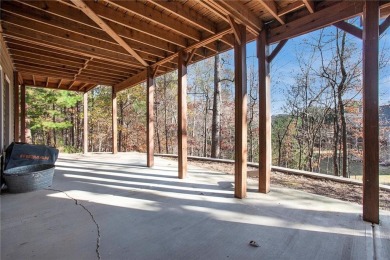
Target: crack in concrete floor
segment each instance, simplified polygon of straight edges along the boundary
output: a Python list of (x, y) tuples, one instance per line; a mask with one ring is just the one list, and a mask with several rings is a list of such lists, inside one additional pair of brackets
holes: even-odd
[(97, 230), (97, 234), (96, 249), (97, 258), (100, 260), (101, 259), (100, 250), (99, 252), (100, 246), (100, 240), (101, 236), (100, 231), (100, 227), (93, 215), (87, 208), (76, 199), (72, 197), (64, 191), (56, 189), (47, 188), (46, 190), (53, 191), (55, 191), (63, 193), (68, 197), (74, 201), (76, 205), (77, 205), (83, 208), (90, 216), (92, 220), (96, 226)]

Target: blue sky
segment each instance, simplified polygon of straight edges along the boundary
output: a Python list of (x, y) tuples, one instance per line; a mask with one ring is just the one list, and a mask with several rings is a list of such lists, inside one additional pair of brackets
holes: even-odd
[[(294, 76), (299, 68), (298, 67), (298, 63), (297, 56), (301, 54), (305, 55), (305, 53), (302, 49), (302, 43), (311, 39), (316, 39), (319, 35), (319, 31), (315, 31), (289, 40), (282, 50), (279, 53), (271, 64), (271, 83), (272, 89), (271, 93), (272, 103), (272, 113), (275, 114), (284, 113), (282, 108), (285, 103), (285, 99), (284, 99), (287, 88), (294, 84)], [(381, 69), (379, 77), (379, 93), (380, 105), (386, 104), (390, 104), (390, 63), (387, 66)], [(247, 65), (254, 64), (257, 68), (256, 49), (256, 43), (252, 42), (247, 45)], [(386, 48), (390, 48), (390, 34), (388, 29), (381, 38), (380, 43), (380, 49)], [(356, 44), (356, 47), (361, 50), (363, 41), (351, 35), (347, 35), (349, 41)], [(334, 27), (327, 27), (324, 32), (325, 34), (330, 33), (335, 31)], [(276, 46), (271, 46), (271, 51), (272, 49)], [(231, 53), (231, 58), (233, 56), (232, 50)], [(360, 53), (355, 54), (360, 56)]]
[[(278, 114), (283, 113), (283, 107), (285, 104), (286, 91), (295, 83), (294, 77), (299, 69), (298, 57), (301, 55), (308, 56), (310, 51), (303, 50), (303, 46), (307, 46), (302, 43), (315, 39), (319, 39), (320, 31), (315, 31), (289, 40), (287, 43), (275, 58), (271, 64), (271, 96), (272, 114)], [(390, 61), (388, 65), (380, 70), (379, 81), (379, 105), (390, 104)], [(256, 42), (247, 43), (247, 67), (254, 65), (257, 70), (256, 46)], [(387, 55), (390, 59), (390, 28), (382, 36), (379, 45), (380, 49), (387, 49)], [(350, 43), (355, 44), (358, 51), (354, 54), (356, 59), (361, 58), (362, 40), (348, 34), (347, 39)], [(335, 32), (337, 30), (332, 26), (324, 29), (324, 34), (327, 35)], [(229, 56), (233, 59), (233, 50), (229, 51)], [(360, 27), (358, 20), (355, 19), (355, 25)], [(233, 70), (233, 60), (230, 60), (230, 65)], [(270, 46), (270, 53), (271, 51), (276, 45)], [(320, 61), (316, 59), (317, 64), (318, 66)], [(361, 95), (357, 95), (356, 98), (361, 98)]]

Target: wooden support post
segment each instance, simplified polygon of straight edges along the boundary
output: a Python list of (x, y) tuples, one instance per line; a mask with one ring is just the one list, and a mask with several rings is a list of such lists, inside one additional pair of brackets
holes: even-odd
[(363, 151), (363, 220), (375, 223), (379, 223), (379, 129), (378, 106), (378, 79), (379, 75), (378, 71), (379, 63), (378, 59), (379, 47), (379, 8), (378, 1), (374, 1), (366, 0), (363, 12), (363, 136), (364, 140)]
[(84, 154), (88, 153), (88, 130), (89, 132), (88, 125), (88, 92), (85, 92), (83, 95), (83, 105), (84, 119), (83, 124), (84, 122), (84, 127), (83, 145), (83, 152)]
[(20, 102), (21, 110), (20, 118), (21, 122), (20, 127), (21, 125), (21, 142), (26, 142), (26, 88), (24, 84), (21, 87), (21, 98)]
[(243, 25), (235, 25), (238, 29), (237, 35), (239, 36), (240, 42), (235, 39), (234, 46), (235, 78), (235, 197), (240, 198), (245, 198), (247, 189), (247, 87), (246, 80), (247, 82), (246, 65), (246, 27)]
[(117, 132), (118, 134), (117, 127), (117, 104), (116, 93), (114, 88), (112, 85), (112, 153), (115, 154), (118, 152), (118, 148), (117, 143), (118, 145), (118, 141)]
[(147, 73), (147, 126), (147, 166), (149, 167), (153, 167), (154, 165), (154, 80), (153, 76), (154, 72), (152, 68), (148, 66)]
[(266, 30), (263, 30), (257, 38), (257, 50), (259, 74), (259, 145), (259, 192), (264, 193), (268, 193), (270, 190), (271, 156), (272, 156), (271, 145), (271, 122), (270, 89), (270, 71), (268, 59), (269, 48), (266, 41)]
[(185, 178), (187, 174), (187, 99), (187, 66), (186, 68), (187, 53), (180, 51), (178, 59), (178, 167), (178, 177), (181, 179)]
[(18, 72), (14, 71), (14, 113), (14, 141), (18, 142), (20, 140), (19, 138), (20, 134), (19, 129), (19, 121), (20, 123), (19, 114), (19, 79), (18, 75), (19, 76)]

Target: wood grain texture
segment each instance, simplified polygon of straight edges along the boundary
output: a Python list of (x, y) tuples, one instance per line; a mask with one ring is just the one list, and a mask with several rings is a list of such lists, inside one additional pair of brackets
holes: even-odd
[(26, 142), (26, 87), (25, 85), (21, 85), (21, 92), (20, 94), (21, 98), (20, 102), (21, 110), (20, 118), (21, 122), (20, 127), (21, 125), (21, 142)]
[(379, 49), (379, 7), (377, 1), (365, 1), (363, 16), (363, 136), (364, 140), (363, 149), (363, 219), (373, 223), (379, 223), (379, 142), (378, 95), (378, 79), (379, 75), (378, 71), (379, 63), (378, 59)]
[(259, 149), (259, 192), (264, 193), (268, 193), (270, 190), (270, 178), (272, 158), (271, 141), (271, 107), (270, 103), (271, 98), (270, 89), (270, 68), (268, 60), (269, 47), (266, 42), (266, 31), (262, 31), (257, 40), (257, 48), (259, 75)]
[(187, 174), (187, 113), (187, 68), (185, 65), (187, 58), (187, 53), (183, 52), (179, 52), (178, 71), (178, 177), (181, 179), (185, 178)]
[(118, 138), (117, 119), (117, 96), (114, 87), (112, 87), (112, 153), (115, 154), (118, 152)]
[(14, 81), (13, 79), (14, 87), (14, 129), (14, 141), (17, 142), (19, 141), (20, 132), (19, 131), (19, 121), (20, 123), (19, 114), (19, 83), (18, 81), (19, 75), (17, 71), (14, 71)]
[(246, 198), (247, 188), (247, 82), (246, 59), (246, 27), (242, 25), (237, 25), (238, 30), (242, 45), (235, 41), (234, 48), (235, 76), (235, 198)]
[(147, 72), (147, 127), (147, 166), (149, 167), (153, 167), (154, 165), (154, 110), (154, 80), (153, 76), (154, 70), (150, 67), (148, 67)]
[(84, 154), (88, 153), (88, 131), (89, 133), (88, 124), (88, 92), (85, 92), (83, 95), (83, 111), (84, 115), (83, 126), (83, 152)]

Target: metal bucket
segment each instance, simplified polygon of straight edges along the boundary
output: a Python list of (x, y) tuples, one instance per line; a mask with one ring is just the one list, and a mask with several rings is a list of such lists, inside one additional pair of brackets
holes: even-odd
[(9, 169), (3, 172), (3, 176), (5, 180), (9, 192), (14, 193), (19, 193), (32, 191), (49, 187), (52, 183), (54, 173), (55, 165), (51, 164), (40, 164), (36, 165), (21, 166)]

